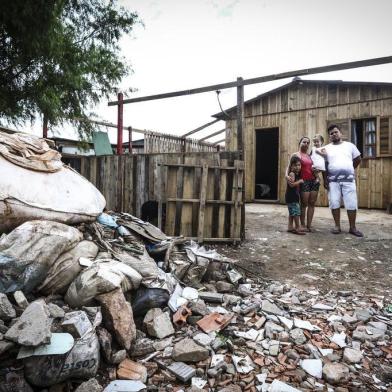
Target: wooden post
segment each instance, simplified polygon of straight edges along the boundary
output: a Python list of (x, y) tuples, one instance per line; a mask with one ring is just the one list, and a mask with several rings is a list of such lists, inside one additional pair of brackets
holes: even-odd
[(186, 151), (186, 139), (184, 136), (181, 140), (181, 152), (185, 153)]
[(132, 155), (132, 128), (131, 126), (129, 127), (128, 128), (129, 144), (129, 154)]
[(208, 175), (208, 167), (206, 163), (203, 163), (202, 170), (202, 176), (200, 186), (200, 205), (199, 209), (198, 232), (198, 243), (202, 243), (204, 239), (204, 220), (205, 216), (206, 198), (207, 193)]
[[(241, 156), (241, 160), (243, 157), (243, 132), (244, 110), (244, 86), (242, 85), (238, 85), (237, 88), (237, 150), (240, 151)], [(243, 77), (238, 77), (236, 82), (240, 82), (243, 81)]]
[(123, 93), (119, 92), (121, 93), (118, 93), (118, 108), (117, 129), (117, 153), (118, 155), (122, 155), (123, 149)]
[(45, 114), (43, 117), (43, 138), (47, 139), (46, 138), (48, 137), (48, 120)]

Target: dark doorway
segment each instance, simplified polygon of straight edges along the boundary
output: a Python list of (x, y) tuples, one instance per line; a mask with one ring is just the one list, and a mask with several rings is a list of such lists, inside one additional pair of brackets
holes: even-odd
[(260, 129), (256, 130), (256, 151), (255, 174), (255, 199), (274, 200), (278, 200), (278, 176), (279, 154), (279, 128), (269, 128), (267, 129)]

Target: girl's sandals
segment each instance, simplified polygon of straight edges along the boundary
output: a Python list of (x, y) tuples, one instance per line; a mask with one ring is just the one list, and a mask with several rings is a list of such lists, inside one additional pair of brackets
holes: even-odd
[(299, 231), (295, 229), (291, 229), (293, 230), (287, 230), (287, 232), (298, 235), (305, 235), (306, 233), (302, 231)]

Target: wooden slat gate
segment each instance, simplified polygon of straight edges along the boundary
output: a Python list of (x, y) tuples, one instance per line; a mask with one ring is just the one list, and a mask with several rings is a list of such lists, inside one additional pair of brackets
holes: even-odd
[(207, 161), (195, 163), (188, 159), (189, 163), (160, 163), (160, 192), (158, 192), (158, 225), (164, 230), (167, 235), (174, 236), (182, 235), (186, 238), (194, 239), (200, 242), (208, 241), (215, 242), (221, 242), (228, 241), (233, 242), (240, 241), (243, 236), (244, 221), (243, 188), (244, 165), (243, 161), (235, 160), (233, 166), (228, 166), (228, 160), (222, 159), (219, 166), (209, 165)]

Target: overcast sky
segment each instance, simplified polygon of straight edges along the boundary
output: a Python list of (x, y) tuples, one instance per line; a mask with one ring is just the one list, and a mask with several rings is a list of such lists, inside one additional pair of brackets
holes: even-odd
[[(392, 0), (164, 0), (120, 0), (123, 6), (138, 13), (145, 25), (136, 27), (131, 37), (124, 38), (122, 42), (123, 54), (131, 64), (134, 73), (121, 84), (123, 89), (136, 88), (138, 92), (128, 95), (134, 97), (186, 89), (235, 80), (239, 76), (248, 78), (305, 68), (392, 55), (390, 40), (392, 33)], [(215, 92), (190, 96), (125, 105), (124, 125), (176, 134), (182, 134), (211, 120), (211, 115), (219, 111)], [(387, 65), (314, 75), (306, 78), (392, 82), (392, 64)], [(244, 87), (246, 100), (290, 80), (273, 82)], [(96, 110), (102, 119), (116, 123), (116, 108), (103, 103)], [(221, 102), (226, 109), (236, 103), (236, 89), (228, 89), (221, 92)], [(223, 128), (222, 123), (214, 126), (209, 130)], [(112, 140), (115, 135), (115, 131), (110, 131)], [(141, 136), (135, 133), (135, 139)]]

